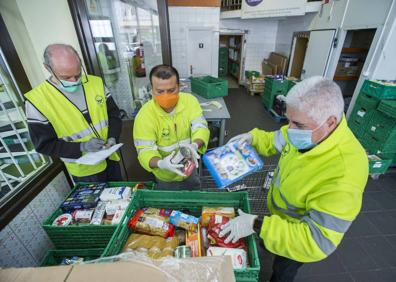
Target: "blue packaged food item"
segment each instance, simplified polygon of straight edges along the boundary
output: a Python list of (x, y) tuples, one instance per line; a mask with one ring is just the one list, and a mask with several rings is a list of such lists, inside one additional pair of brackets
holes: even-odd
[(203, 157), (203, 162), (208, 169), (218, 188), (224, 188), (242, 179), (252, 173), (263, 168), (263, 163), (256, 151), (249, 145), (245, 143), (241, 144), (235, 143), (230, 143), (207, 152)]
[(88, 209), (95, 208), (99, 200), (100, 195), (103, 190), (107, 187), (107, 183), (100, 183), (98, 184), (91, 184), (83, 185), (79, 187), (72, 193), (68, 197), (61, 205), (62, 211), (70, 213), (78, 209)]
[(197, 228), (199, 219), (198, 218), (191, 215), (186, 214), (176, 210), (173, 210), (169, 218), (169, 223), (170, 223), (176, 226), (184, 229), (188, 231), (195, 231)]

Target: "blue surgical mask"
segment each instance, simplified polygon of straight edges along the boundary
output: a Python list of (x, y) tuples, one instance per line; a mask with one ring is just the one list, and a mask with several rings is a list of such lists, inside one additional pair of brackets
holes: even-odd
[(313, 130), (308, 130), (296, 129), (288, 128), (288, 132), (287, 130), (289, 140), (292, 144), (294, 146), (298, 149), (300, 150), (309, 149), (315, 146), (316, 146), (316, 144), (312, 142), (312, 135), (314, 131), (315, 131), (323, 125), (326, 121), (320, 125)]
[(59, 84), (59, 88), (63, 91), (71, 93), (77, 92), (76, 91), (80, 88), (81, 84), (81, 76), (77, 81), (73, 82), (72, 82), (65, 80), (60, 80), (61, 84)]

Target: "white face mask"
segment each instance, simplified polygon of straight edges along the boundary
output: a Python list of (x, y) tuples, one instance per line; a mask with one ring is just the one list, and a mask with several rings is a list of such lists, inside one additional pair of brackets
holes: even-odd
[(293, 146), (300, 150), (309, 149), (317, 145), (317, 144), (312, 142), (312, 134), (318, 129), (323, 126), (323, 124), (327, 121), (324, 121), (324, 122), (314, 129), (312, 130), (308, 130), (296, 129), (288, 128), (288, 137)]

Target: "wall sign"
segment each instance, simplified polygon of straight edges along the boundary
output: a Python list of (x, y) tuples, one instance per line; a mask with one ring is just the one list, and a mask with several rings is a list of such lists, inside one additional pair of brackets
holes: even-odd
[(241, 17), (242, 19), (257, 18), (274, 17), (293, 16), (304, 15), (306, 2), (305, 0), (244, 0), (242, 2)]

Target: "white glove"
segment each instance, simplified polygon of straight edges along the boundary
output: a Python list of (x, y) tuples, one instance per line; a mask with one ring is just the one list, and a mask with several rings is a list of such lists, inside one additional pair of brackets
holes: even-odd
[(111, 138), (108, 138), (106, 145), (109, 147), (112, 147), (110, 146), (116, 145), (116, 139), (113, 137), (109, 137)]
[(222, 230), (219, 235), (222, 237), (228, 233), (230, 233), (224, 242), (226, 244), (231, 241), (234, 243), (238, 241), (241, 238), (247, 237), (255, 232), (253, 229), (254, 222), (258, 215), (253, 215), (245, 213), (240, 209), (238, 209), (239, 216), (230, 220), (230, 221), (220, 227)]
[(244, 143), (248, 143), (246, 144), (251, 145), (253, 138), (252, 134), (250, 133), (246, 133), (242, 134), (235, 136), (228, 141), (227, 144), (235, 142), (238, 142), (238, 145), (240, 145)]
[(198, 144), (194, 142), (190, 143), (192, 144), (182, 145), (179, 146), (182, 147), (186, 148), (190, 151), (194, 162), (196, 167), (198, 167), (198, 159), (200, 159), (200, 157), (198, 153)]
[(180, 176), (186, 177), (185, 176), (180, 170), (180, 168), (184, 168), (182, 164), (173, 164), (171, 161), (171, 160), (175, 154), (175, 151), (163, 159), (159, 160), (157, 164), (158, 168), (170, 171)]

